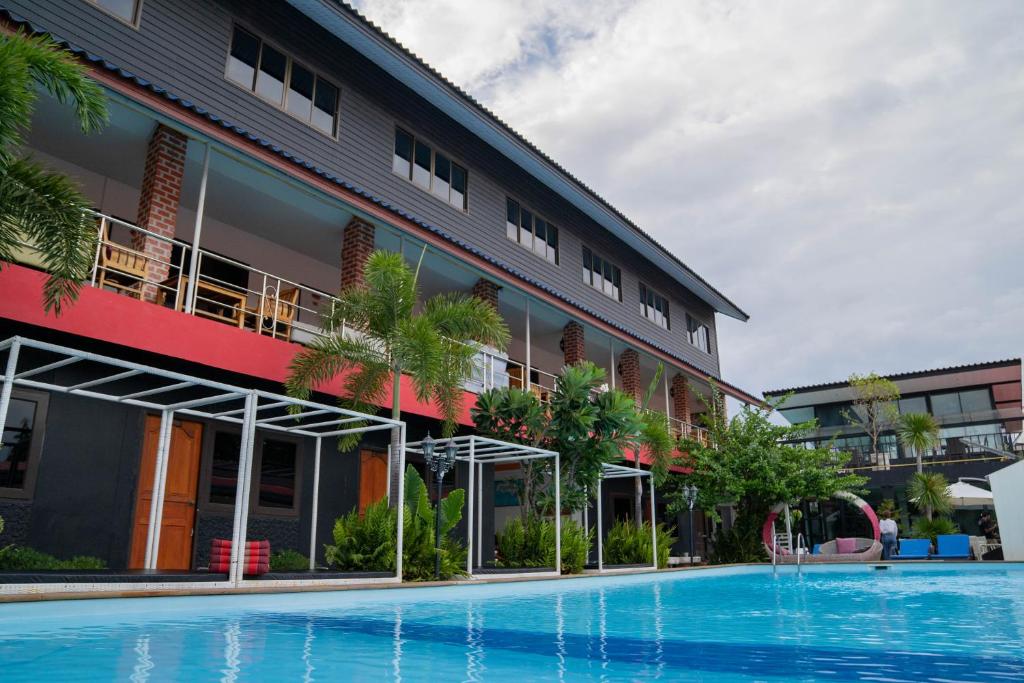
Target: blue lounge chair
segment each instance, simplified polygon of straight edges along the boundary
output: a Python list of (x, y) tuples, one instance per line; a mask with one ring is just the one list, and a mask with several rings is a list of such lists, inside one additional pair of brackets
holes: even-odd
[(812, 555), (819, 555), (821, 554), (820, 549), (821, 551), (821, 544), (814, 544), (812, 551)]
[(956, 534), (952, 535), (937, 535), (937, 552), (932, 555), (932, 559), (970, 559), (971, 555), (970, 547), (969, 536), (965, 534)]
[(923, 560), (929, 557), (931, 544), (929, 539), (900, 539), (899, 553), (890, 558), (900, 560)]

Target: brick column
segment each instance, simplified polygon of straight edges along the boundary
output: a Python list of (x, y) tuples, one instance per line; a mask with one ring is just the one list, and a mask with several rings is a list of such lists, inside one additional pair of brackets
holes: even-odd
[(341, 291), (356, 286), (362, 288), (365, 284), (364, 270), (366, 262), (374, 250), (374, 242), (375, 230), (373, 225), (357, 217), (353, 217), (344, 230), (341, 254), (341, 279), (340, 283)]
[(673, 378), (671, 384), (671, 394), (673, 402), (674, 417), (679, 420), (687, 423), (691, 423), (691, 409), (689, 395), (689, 382), (687, 377), (681, 373), (677, 373)]
[(620, 390), (634, 397), (638, 405), (642, 399), (642, 394), (640, 378), (640, 370), (639, 355), (637, 351), (633, 349), (627, 349), (619, 356), (618, 371), (620, 378)]
[[(137, 225), (162, 237), (171, 238), (175, 237), (177, 217), (180, 202), (188, 140), (184, 135), (159, 123), (150, 140), (146, 157), (137, 218)], [(162, 282), (168, 278), (172, 244), (135, 231), (132, 235), (133, 247), (151, 257), (148, 265), (147, 279), (151, 282)], [(155, 299), (158, 288), (148, 284), (143, 287), (143, 298), (151, 301)]]
[(575, 321), (571, 321), (564, 327), (562, 341), (562, 347), (565, 365), (573, 365), (585, 361), (585, 342), (584, 327)]
[(480, 277), (474, 285), (472, 289), (472, 296), (490, 304), (496, 310), (498, 310), (498, 298), (501, 287), (495, 283)]

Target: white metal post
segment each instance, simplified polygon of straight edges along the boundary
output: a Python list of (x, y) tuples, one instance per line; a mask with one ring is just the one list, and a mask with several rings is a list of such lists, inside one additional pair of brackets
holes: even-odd
[(313, 486), (312, 513), (310, 539), (309, 570), (314, 572), (315, 568), (316, 543), (318, 514), (318, 502), (321, 456), (321, 437), (316, 437), (315, 442), (314, 469)]
[(482, 566), (482, 546), (483, 492), (484, 485), (483, 482), (483, 462), (477, 466), (478, 491), (477, 504), (477, 513), (476, 517), (477, 525), (477, 566)]
[(468, 493), (469, 492), (467, 530), (467, 573), (471, 578), (473, 574), (473, 542), (474, 520), (474, 496), (475, 492), (474, 485), (475, 457), (475, 436), (470, 436), (469, 458), (468, 462), (469, 470)]
[(244, 493), (247, 487), (248, 457), (251, 451), (249, 441), (250, 435), (249, 424), (254, 421), (256, 396), (250, 392), (245, 399), (245, 403), (239, 455), (239, 463), (236, 487), (229, 580), (236, 585), (240, 582), (242, 566), (244, 562), (244, 549), (240, 548), (244, 535), (242, 531), (243, 525), (247, 523), (247, 515), (243, 509), (244, 505)]
[(598, 480), (597, 503), (597, 507), (596, 511), (597, 517), (597, 541), (598, 563), (598, 572), (603, 571), (603, 526), (602, 501), (603, 477)]
[(5, 429), (7, 417), (21, 344), (19, 340), (15, 338), (10, 347), (4, 375), (4, 382), (2, 387), (0, 387), (0, 445), (2, 445), (3, 431)]
[(526, 347), (525, 356), (525, 364), (523, 382), (523, 387), (525, 391), (530, 391), (531, 385), (531, 347), (530, 304), (530, 299), (527, 295), (525, 303), (525, 343)]
[(400, 428), (400, 437), (398, 458), (400, 474), (398, 481), (397, 511), (396, 532), (397, 537), (396, 548), (396, 578), (400, 583), (402, 579), (403, 565), (404, 519), (404, 480), (406, 440), (406, 427), (404, 421)]
[[(583, 510), (583, 531), (586, 536), (589, 532), (589, 524), (588, 515), (590, 502), (589, 493), (589, 488), (586, 490), (585, 503)], [(585, 560), (585, 564), (589, 564), (590, 552), (589, 543)]]
[(614, 338), (610, 338), (609, 344), (610, 362), (610, 385), (612, 390), (616, 390), (616, 362), (614, 350)]
[[(665, 414), (667, 418), (671, 418), (671, 411), (670, 392), (668, 376), (670, 371), (666, 365), (665, 368), (663, 380), (664, 382)], [(670, 432), (671, 434), (671, 424), (669, 424)]]
[(652, 525), (652, 564), (654, 569), (658, 569), (656, 517), (655, 496), (655, 484), (653, 474), (648, 477), (650, 481), (651, 527)]
[(555, 525), (556, 537), (555, 541), (556, 545), (555, 569), (556, 573), (561, 573), (561, 523), (560, 486), (560, 455), (556, 452), (555, 459)]
[[(386, 484), (386, 493), (385, 497), (389, 502), (391, 499), (391, 483), (392, 475), (391, 477), (392, 469), (392, 445), (389, 443), (386, 450), (386, 470), (388, 474)], [(404, 471), (399, 475), (404, 477)]]
[(250, 505), (251, 485), (254, 466), (254, 454), (256, 439), (256, 425), (258, 417), (259, 401), (258, 395), (253, 391), (252, 396), (252, 403), (253, 407), (248, 425), (248, 437), (246, 441), (247, 452), (246, 457), (247, 461), (245, 475), (245, 480), (243, 489), (241, 522), (239, 528), (239, 552), (238, 581), (240, 585), (244, 579), (244, 567), (246, 563), (245, 551), (247, 538), (247, 527)]
[(157, 569), (160, 534), (160, 527), (162, 523), (163, 499), (163, 492), (166, 482), (167, 463), (169, 456), (170, 431), (172, 433), (173, 412), (168, 410), (162, 411), (155, 458), (147, 540), (144, 564), (144, 569)]
[(207, 141), (204, 151), (203, 167), (198, 197), (190, 261), (190, 265), (185, 303), (185, 312), (191, 314), (193, 309), (199, 258), (199, 253), (208, 177), (210, 156), (210, 146)]

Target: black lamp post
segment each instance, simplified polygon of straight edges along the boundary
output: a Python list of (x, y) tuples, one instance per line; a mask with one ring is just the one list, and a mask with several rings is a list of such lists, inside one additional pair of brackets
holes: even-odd
[(436, 444), (429, 434), (421, 443), (422, 451), (426, 464), (434, 475), (437, 483), (437, 497), (435, 511), (435, 579), (440, 579), (441, 535), (441, 521), (440, 521), (442, 486), (444, 476), (454, 465), (458, 448), (454, 440), (449, 440), (441, 452), (435, 452)]
[(697, 499), (699, 491), (696, 486), (689, 484), (684, 484), (682, 488), (683, 495), (688, 507), (689, 529), (690, 563), (692, 566), (694, 559), (694, 539), (693, 516), (693, 509)]

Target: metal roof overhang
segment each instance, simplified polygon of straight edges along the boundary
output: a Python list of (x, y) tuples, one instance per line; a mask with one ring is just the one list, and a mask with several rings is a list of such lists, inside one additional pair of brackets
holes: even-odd
[(322, 0), (287, 0), (293, 7), (355, 49), (426, 100), (563, 197), (676, 280), (718, 312), (741, 321), (749, 320), (747, 314), (641, 231), (624, 220), (606, 203), (558, 168), (479, 107), (470, 103), (451, 86), (433, 74), (406, 51), (400, 48), (351, 9), (339, 3)]

